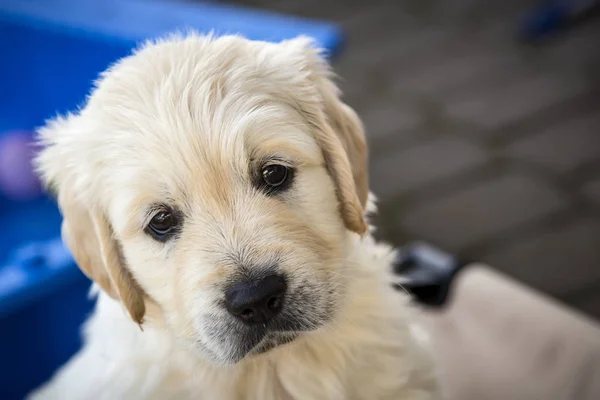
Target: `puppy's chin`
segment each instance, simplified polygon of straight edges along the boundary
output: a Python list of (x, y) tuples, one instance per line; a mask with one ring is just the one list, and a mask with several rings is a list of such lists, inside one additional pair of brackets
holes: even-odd
[(298, 332), (289, 333), (264, 331), (259, 334), (254, 334), (246, 339), (231, 346), (226, 353), (219, 356), (214, 352), (212, 352), (211, 362), (215, 364), (226, 365), (231, 365), (236, 364), (245, 359), (264, 354), (275, 348), (292, 342), (302, 334)]
[(298, 332), (276, 332), (274, 333), (268, 333), (263, 339), (249, 354), (249, 356), (262, 354), (267, 352), (272, 349), (292, 342), (302, 334)]
[(301, 327), (290, 322), (284, 324), (290, 328), (295, 325), (298, 330), (274, 331), (275, 325), (259, 325), (250, 327), (244, 326), (234, 321), (227, 322), (221, 322), (219, 327), (213, 326), (203, 331), (203, 338), (197, 343), (208, 357), (209, 361), (215, 364), (226, 365), (236, 364), (245, 358), (263, 354), (279, 346), (287, 344), (291, 342), (301, 335), (302, 331), (308, 331), (313, 329), (300, 329)]
[(226, 359), (229, 364), (233, 364), (238, 362), (248, 355), (261, 345), (262, 342), (266, 339), (269, 334), (269, 331), (266, 325), (256, 325), (258, 326), (240, 328), (236, 331), (232, 331), (229, 337), (229, 346), (222, 346), (226, 351)]
[(287, 319), (284, 312), (281, 318), (277, 318), (265, 325), (246, 326), (235, 320), (230, 319), (214, 321), (201, 330), (201, 338), (197, 343), (200, 348), (208, 357), (209, 361), (215, 364), (226, 365), (236, 364), (244, 359), (266, 353), (275, 348), (292, 342), (304, 332), (308, 332), (318, 329), (328, 322), (328, 319), (313, 320), (309, 323), (303, 320)]

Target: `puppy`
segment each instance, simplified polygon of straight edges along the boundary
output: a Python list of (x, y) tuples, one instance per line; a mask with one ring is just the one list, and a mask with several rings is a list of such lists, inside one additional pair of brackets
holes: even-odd
[(368, 210), (367, 153), (363, 129), (355, 112), (341, 101), (326, 62), (310, 40), (302, 37), (279, 43), (254, 42), (237, 36), (213, 37), (190, 34), (149, 43), (103, 72), (85, 106), (77, 113), (52, 120), (39, 132), (43, 146), (36, 163), (45, 183), (56, 193), (63, 216), (62, 235), (80, 268), (95, 282), (96, 310), (84, 326), (85, 345), (49, 382), (31, 395), (32, 399), (315, 399), (398, 399), (402, 400), (435, 399), (440, 395), (433, 362), (416, 329), (406, 297), (392, 290), (388, 271), (393, 249), (373, 241), (365, 218)]

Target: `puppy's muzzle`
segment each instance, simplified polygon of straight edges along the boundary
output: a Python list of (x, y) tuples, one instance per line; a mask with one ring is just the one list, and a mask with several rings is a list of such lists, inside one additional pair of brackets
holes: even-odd
[(227, 311), (246, 325), (251, 325), (266, 324), (279, 314), (283, 308), (285, 294), (287, 290), (287, 285), (285, 279), (278, 275), (270, 275), (262, 278), (243, 282), (234, 285), (227, 289), (225, 295), (225, 303)]

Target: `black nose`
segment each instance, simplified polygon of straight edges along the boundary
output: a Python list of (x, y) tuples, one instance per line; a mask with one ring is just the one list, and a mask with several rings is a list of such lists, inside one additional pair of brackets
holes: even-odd
[(255, 281), (245, 282), (234, 285), (226, 291), (226, 306), (229, 313), (238, 318), (246, 324), (263, 324), (268, 322), (280, 312), (283, 306), (284, 297), (287, 287), (285, 280), (281, 276), (275, 275), (270, 275)]

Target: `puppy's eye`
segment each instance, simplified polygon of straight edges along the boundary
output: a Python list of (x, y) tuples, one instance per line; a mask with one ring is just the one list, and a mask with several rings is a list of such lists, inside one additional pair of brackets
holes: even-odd
[(273, 187), (277, 187), (283, 185), (287, 179), (288, 175), (288, 168), (284, 166), (280, 165), (270, 165), (262, 168), (262, 178), (266, 184)]
[(261, 171), (261, 177), (263, 182), (263, 186), (270, 191), (279, 191), (283, 190), (289, 186), (293, 174), (293, 170), (285, 166), (277, 164), (274, 164), (263, 167)]
[(155, 239), (159, 241), (165, 241), (172, 236), (175, 232), (177, 228), (178, 224), (178, 219), (172, 211), (168, 210), (161, 210), (154, 215), (150, 221), (147, 227), (146, 231)]

